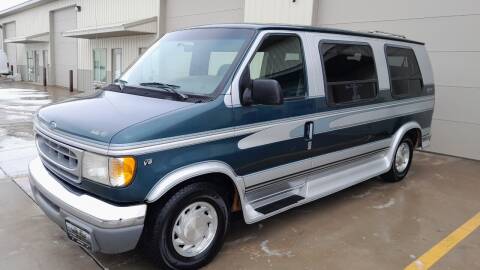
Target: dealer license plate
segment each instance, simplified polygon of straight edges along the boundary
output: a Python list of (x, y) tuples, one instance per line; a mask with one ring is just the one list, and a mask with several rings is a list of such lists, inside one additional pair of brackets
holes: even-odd
[(86, 249), (91, 250), (92, 250), (92, 239), (90, 233), (83, 229), (67, 221), (66, 222), (66, 230), (68, 238), (79, 245)]

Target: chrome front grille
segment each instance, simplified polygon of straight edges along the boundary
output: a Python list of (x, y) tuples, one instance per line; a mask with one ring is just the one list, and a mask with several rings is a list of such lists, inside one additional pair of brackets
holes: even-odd
[(83, 151), (72, 147), (37, 133), (36, 136), (36, 143), (39, 154), (45, 167), (59, 178), (70, 182), (79, 183), (81, 182), (81, 159)]

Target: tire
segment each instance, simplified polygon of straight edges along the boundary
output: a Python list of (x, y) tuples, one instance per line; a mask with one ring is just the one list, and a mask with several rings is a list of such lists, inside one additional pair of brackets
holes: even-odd
[(216, 186), (203, 182), (197, 182), (184, 187), (177, 191), (164, 203), (153, 206), (147, 218), (146, 230), (144, 237), (146, 252), (161, 269), (197, 269), (209, 263), (221, 249), (229, 226), (230, 212), (229, 205), (221, 195), (221, 191), (217, 191)]
[[(408, 137), (404, 137), (397, 147), (395, 153), (390, 170), (386, 173), (381, 176), (382, 179), (387, 182), (397, 182), (403, 180), (407, 174), (411, 165), (413, 153), (414, 148), (412, 140)], [(408, 157), (408, 161), (404, 159)]]

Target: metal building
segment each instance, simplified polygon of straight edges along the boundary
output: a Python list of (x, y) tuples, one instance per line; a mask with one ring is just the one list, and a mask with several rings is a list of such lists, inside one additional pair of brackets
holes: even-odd
[(73, 87), (83, 91), (88, 91), (99, 85), (111, 82), (160, 36), (166, 32), (192, 25), (233, 22), (260, 22), (317, 25), (365, 31), (377, 30), (405, 35), (412, 39), (425, 41), (432, 61), (436, 84), (436, 100), (431, 151), (475, 159), (480, 159), (480, 145), (476, 140), (480, 135), (480, 108), (477, 104), (480, 99), (480, 77), (476, 74), (480, 68), (480, 38), (472, 32), (480, 23), (480, 2), (473, 0), (443, 1), (433, 0), (414, 1), (372, 0), (366, 5), (364, 1), (344, 0), (31, 0), (25, 3), (0, 12), (0, 21), (2, 33), (0, 45), (7, 53), (9, 61), (24, 81), (41, 82), (43, 77), (43, 66), (47, 69), (48, 84), (67, 87), (69, 82), (69, 71), (73, 70)]

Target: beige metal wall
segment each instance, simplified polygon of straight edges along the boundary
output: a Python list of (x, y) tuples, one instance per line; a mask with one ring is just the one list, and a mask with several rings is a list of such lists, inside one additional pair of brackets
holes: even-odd
[(474, 0), (441, 1), (433, 0), (418, 1), (414, 0), (370, 0), (367, 5), (364, 1), (338, 0), (319, 0), (315, 24), (325, 26), (357, 30), (379, 30), (396, 33), (403, 34), (413, 39), (425, 41), (432, 62), (436, 86), (436, 103), (432, 130), (433, 136), (430, 150), (436, 152), (476, 159), (480, 159), (480, 144), (478, 140), (480, 136), (480, 87), (480, 37), (477, 33), (477, 29), (480, 24), (480, 1)]
[(82, 8), (78, 15), (78, 27), (80, 28), (91, 27), (99, 25), (105, 25), (136, 20), (158, 16), (160, 0), (73, 0)]
[[(5, 51), (7, 55), (8, 61), (10, 65), (14, 65), (16, 68), (17, 62), (17, 49), (15, 44), (5, 44)], [(10, 23), (6, 23), (3, 27), (4, 35), (6, 39), (11, 38), (16, 36), (16, 24), (15, 22), (11, 22)]]
[(236, 23), (243, 22), (244, 18), (244, 0), (167, 0), (166, 5), (166, 28), (167, 32), (191, 26), (216, 23)]
[[(5, 17), (0, 19), (0, 24), (7, 24), (5, 23), (15, 22), (16, 26), (15, 37), (27, 36), (51, 31), (50, 30), (50, 12), (59, 9), (69, 6), (75, 5), (75, 1), (71, 0), (59, 0), (52, 2)], [(27, 60), (26, 54), (27, 46), (20, 44), (11, 44), (7, 46), (14, 46), (16, 50), (16, 62), (18, 66), (16, 69), (22, 75), (22, 79), (25, 79)], [(49, 49), (49, 65), (51, 62), (51, 54)]]
[(0, 19), (1, 24), (10, 22), (15, 20), (16, 24), (16, 36), (24, 36), (47, 32), (49, 31), (50, 24), (49, 20), (49, 12), (53, 10), (59, 9), (64, 7), (74, 5), (76, 1), (70, 0), (58, 0), (30, 9), (26, 10), (16, 14)]
[(139, 49), (142, 48), (149, 47), (155, 40), (157, 36), (151, 35), (146, 36), (138, 36), (126, 37), (110, 38), (91, 40), (79, 39), (78, 45), (78, 57), (79, 61), (78, 76), (78, 88), (82, 91), (89, 91), (94, 89), (92, 74), (93, 64), (93, 48), (107, 48), (107, 81), (111, 83), (112, 63), (112, 50), (118, 48), (122, 48), (122, 66), (124, 70), (138, 58), (139, 54)]
[[(54, 75), (55, 85), (65, 87), (69, 87), (70, 83), (70, 78), (69, 71), (73, 70), (73, 78), (77, 77), (77, 40), (63, 37), (62, 33), (69, 30), (76, 28), (77, 22), (77, 12), (74, 7), (62, 8), (64, 9), (57, 10), (52, 13), (52, 25), (50, 34), (51, 36), (53, 56), (52, 54), (52, 64), (54, 67)], [(73, 88), (77, 89), (77, 80), (73, 79)]]
[[(60, 9), (77, 5), (81, 7), (81, 12), (77, 12), (77, 27), (82, 28), (106, 25), (159, 16), (161, 0), (59, 0), (29, 9), (13, 15), (0, 19), (0, 23), (16, 22), (16, 36), (25, 36), (48, 32), (51, 30), (51, 13)], [(147, 47), (153, 43), (157, 36), (151, 35), (147, 36), (101, 39), (97, 40), (75, 39), (77, 46), (76, 55), (78, 59), (78, 73), (75, 84), (78, 85), (78, 89), (83, 91), (92, 89), (91, 74), (93, 66), (92, 62), (93, 58), (92, 54), (93, 48), (107, 48), (107, 66), (108, 72), (111, 72), (111, 48), (123, 48), (123, 68), (127, 67), (138, 55), (138, 49), (141, 47)], [(28, 46), (21, 44), (12, 44), (16, 49), (16, 59), (22, 74), (25, 74), (27, 62), (26, 55)], [(49, 51), (49, 64), (53, 63), (52, 58), (56, 54)]]
[(311, 25), (315, 17), (316, 7), (316, 0), (298, 0), (294, 1), (292, 0), (245, 0), (245, 14), (244, 18), (245, 22), (260, 23), (272, 23), (295, 24)]
[[(92, 76), (93, 68), (93, 49), (98, 48), (103, 48), (107, 49), (107, 82), (111, 82), (112, 64), (112, 50), (118, 48), (122, 48), (122, 66), (124, 71), (138, 57), (139, 48), (144, 47), (149, 47), (156, 39), (157, 35), (143, 35), (138, 36), (92, 39), (78, 39), (78, 89), (82, 91), (89, 91), (95, 88)], [(81, 7), (81, 12), (77, 13), (78, 19), (78, 28), (82, 28), (108, 25), (144, 19), (159, 16), (161, 7), (161, 0), (92, 0), (76, 0), (77, 4)]]

